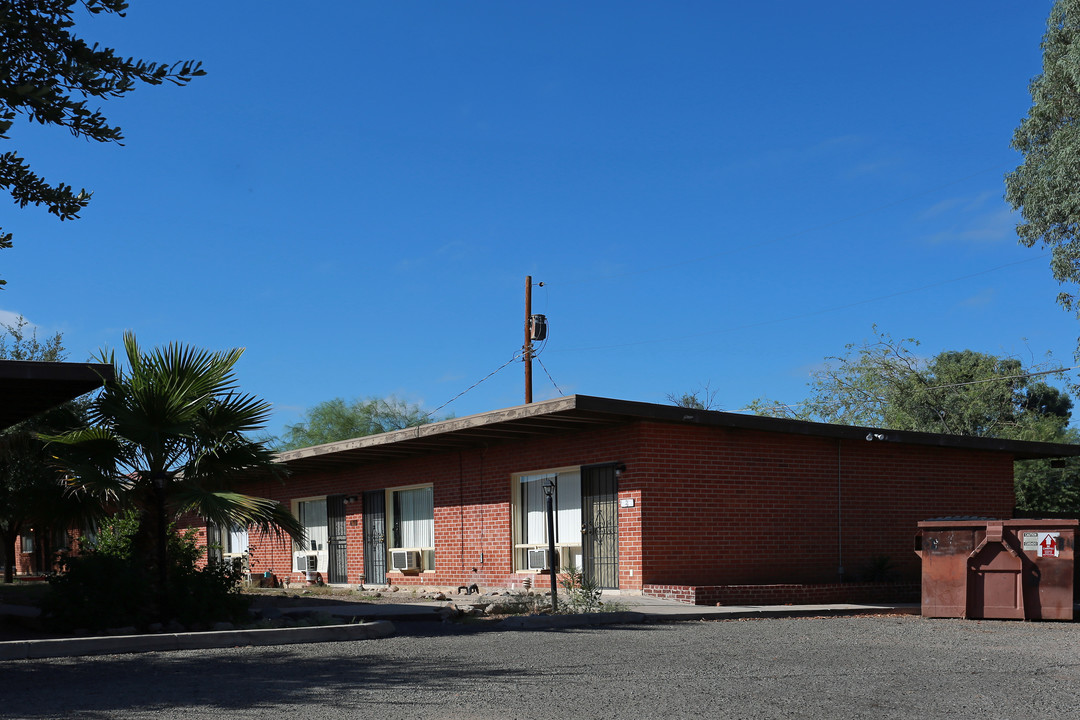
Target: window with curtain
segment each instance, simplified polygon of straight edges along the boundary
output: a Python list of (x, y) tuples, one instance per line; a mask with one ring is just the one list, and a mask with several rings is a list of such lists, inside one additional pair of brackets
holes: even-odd
[(223, 533), (225, 540), (225, 545), (224, 552), (230, 554), (242, 554), (247, 552), (249, 548), (249, 542), (248, 531), (247, 527), (233, 526), (229, 528), (227, 533)]
[(394, 548), (434, 548), (434, 521), (433, 487), (425, 487), (392, 492), (392, 504), (394, 520)]
[(325, 551), (328, 537), (326, 499), (318, 499), (317, 500), (303, 501), (297, 503), (297, 517), (307, 530), (307, 539), (306, 546), (297, 549), (304, 552), (318, 552)]
[(553, 506), (555, 525), (555, 542), (559, 545), (581, 545), (581, 490), (580, 471), (569, 471), (519, 476), (518, 506), (520, 521), (518, 536), (518, 545), (545, 545), (548, 541), (547, 529), (545, 483), (554, 482)]

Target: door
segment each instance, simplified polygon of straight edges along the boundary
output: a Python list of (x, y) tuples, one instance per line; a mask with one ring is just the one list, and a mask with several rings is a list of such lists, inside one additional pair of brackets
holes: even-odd
[(347, 571), (346, 544), (346, 528), (345, 495), (332, 495), (327, 497), (328, 552), (328, 571), (327, 582), (331, 584), (344, 584), (348, 582)]
[(386, 561), (387, 557), (385, 503), (385, 492), (381, 490), (364, 492), (363, 503), (364, 569), (366, 583), (382, 585), (386, 583)]
[(599, 588), (618, 589), (618, 521), (617, 482), (614, 464), (581, 467), (582, 495), (582, 530), (583, 574), (585, 580), (595, 583)]

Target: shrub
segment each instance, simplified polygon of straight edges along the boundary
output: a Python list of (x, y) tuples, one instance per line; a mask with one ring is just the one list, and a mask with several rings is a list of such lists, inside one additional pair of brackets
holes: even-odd
[(157, 593), (157, 580), (134, 552), (134, 538), (138, 529), (138, 515), (130, 511), (118, 515), (104, 524), (93, 547), (79, 556), (65, 558), (61, 573), (50, 580), (50, 593), (42, 600), (42, 610), (47, 620), (58, 630), (81, 629), (95, 630), (131, 625), (142, 628), (155, 620), (175, 619), (186, 625), (244, 620), (251, 600), (239, 592), (243, 574), (240, 563), (210, 563), (204, 568), (196, 567), (203, 550), (197, 545), (197, 531), (191, 529), (182, 534), (169, 527), (167, 586)]
[(596, 612), (601, 611), (603, 604), (601, 600), (602, 589), (594, 582), (585, 578), (582, 572), (572, 567), (566, 570), (560, 582), (567, 595), (566, 599), (560, 607), (561, 612), (574, 614)]

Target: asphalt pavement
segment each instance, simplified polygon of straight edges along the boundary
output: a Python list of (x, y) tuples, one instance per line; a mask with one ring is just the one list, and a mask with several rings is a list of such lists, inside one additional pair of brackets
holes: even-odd
[[(273, 614), (299, 617), (316, 615), (340, 620), (340, 624), (289, 628), (221, 630), (206, 632), (135, 634), (0, 642), (0, 661), (24, 659), (102, 655), (175, 650), (294, 644), (383, 638), (396, 633), (395, 624), (422, 622), (448, 623), (458, 614), (454, 607), (484, 603), (485, 597), (467, 598), (448, 601), (404, 603), (373, 603), (321, 604), (314, 597), (311, 604), (279, 610)], [(744, 606), (698, 606), (640, 595), (622, 594), (607, 598), (617, 609), (598, 613), (558, 615), (513, 615), (497, 621), (501, 628), (510, 630), (578, 627), (683, 621), (757, 618), (885, 614), (918, 614), (918, 604), (858, 605), (854, 604)], [(37, 608), (0, 604), (0, 614), (33, 616)]]
[(862, 617), (789, 617), (713, 622), (662, 622), (590, 627), (507, 630), (499, 623), (482, 623), (479, 630), (460, 623), (401, 622), (399, 633), (376, 641), (315, 643), (0, 662), (0, 718), (26, 720), (235, 720), (347, 719), (412, 720), (425, 717), (453, 720), (599, 718), (622, 720), (701, 718), (899, 719), (952, 718), (1074, 718), (1080, 690), (1080, 623), (931, 619), (910, 615), (878, 615)]

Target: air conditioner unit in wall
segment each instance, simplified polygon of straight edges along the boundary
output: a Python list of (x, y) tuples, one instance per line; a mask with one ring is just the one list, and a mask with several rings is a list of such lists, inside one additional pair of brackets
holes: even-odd
[[(547, 549), (531, 549), (527, 551), (527, 568), (530, 570), (541, 570), (549, 568), (550, 564)], [(557, 568), (558, 565), (558, 552), (556, 552), (554, 560)]]
[(301, 555), (296, 557), (297, 572), (316, 571), (318, 570), (318, 559), (317, 555)]
[(391, 553), (391, 569), (400, 571), (407, 570), (419, 569), (420, 565), (420, 552), (411, 550), (393, 550)]

